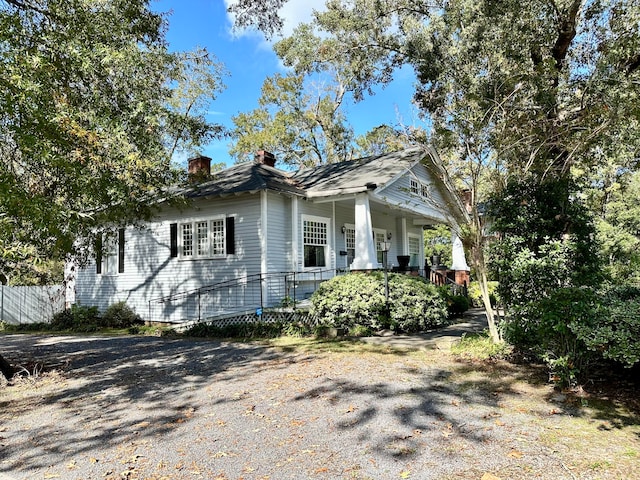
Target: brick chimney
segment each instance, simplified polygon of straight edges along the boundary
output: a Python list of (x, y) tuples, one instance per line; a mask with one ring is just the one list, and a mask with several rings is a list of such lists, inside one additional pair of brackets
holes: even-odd
[(192, 158), (188, 160), (188, 176), (190, 182), (194, 182), (201, 181), (207, 179), (210, 175), (211, 162), (211, 158), (204, 156), (197, 156), (199, 157)]
[(271, 153), (264, 150), (258, 150), (255, 155), (255, 159), (256, 163), (258, 163), (272, 167), (275, 167), (276, 160), (275, 155)]

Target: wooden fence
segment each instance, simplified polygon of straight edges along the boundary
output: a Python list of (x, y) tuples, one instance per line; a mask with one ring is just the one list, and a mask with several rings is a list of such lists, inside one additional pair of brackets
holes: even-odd
[(22, 324), (42, 322), (50, 322), (54, 314), (55, 314), (65, 309), (65, 289), (61, 286), (8, 286), (0, 285), (0, 320), (12, 324)]

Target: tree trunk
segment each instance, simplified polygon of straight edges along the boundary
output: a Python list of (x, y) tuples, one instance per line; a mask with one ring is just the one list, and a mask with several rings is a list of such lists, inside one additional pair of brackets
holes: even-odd
[(0, 371), (7, 380), (11, 380), (12, 376), (13, 378), (14, 371), (13, 367), (0, 355)]
[(496, 318), (490, 299), (488, 284), (486, 259), (484, 255), (485, 239), (482, 223), (478, 210), (475, 194), (477, 190), (473, 190), (471, 202), (471, 221), (469, 225), (470, 229), (467, 233), (468, 247), (471, 251), (472, 262), (478, 282), (485, 311), (488, 323), (490, 336), (494, 343), (500, 343), (502, 340), (497, 327)]
[(483, 303), (485, 310), (489, 328), (490, 337), (494, 343), (498, 343), (502, 341), (498, 330), (493, 308), (491, 304), (488, 285), (487, 273), (487, 269), (483, 251), (483, 244), (481, 232), (477, 232), (474, 239), (473, 252), (473, 261)]

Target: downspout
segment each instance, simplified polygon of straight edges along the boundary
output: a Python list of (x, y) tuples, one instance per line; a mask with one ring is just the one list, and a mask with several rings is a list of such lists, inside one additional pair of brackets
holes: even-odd
[(292, 220), (291, 243), (291, 252), (292, 256), (291, 263), (291, 270), (295, 272), (299, 271), (299, 259), (298, 255), (299, 237), (299, 199), (296, 195), (292, 199)]
[(335, 270), (337, 267), (337, 261), (336, 250), (337, 242), (336, 219), (336, 209), (335, 200), (332, 203), (332, 222), (333, 240), (333, 244), (331, 248), (331, 269)]
[[(268, 301), (267, 295), (268, 291), (266, 280), (266, 275), (268, 272), (268, 257), (267, 253), (268, 243), (268, 221), (267, 223), (268, 208), (267, 191), (263, 189), (260, 193), (260, 207), (261, 235), (260, 239), (261, 249), (261, 263), (260, 267), (261, 279), (261, 299)], [(261, 304), (261, 308), (265, 307)]]

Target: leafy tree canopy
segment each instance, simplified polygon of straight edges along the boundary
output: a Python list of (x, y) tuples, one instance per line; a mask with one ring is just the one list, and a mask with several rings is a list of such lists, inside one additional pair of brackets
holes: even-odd
[(260, 148), (268, 150), (285, 163), (294, 166), (310, 166), (339, 161), (351, 160), (355, 151), (353, 147), (354, 136), (353, 131), (347, 123), (341, 107), (345, 91), (339, 81), (324, 84), (320, 83), (311, 84), (301, 75), (291, 74), (289, 75), (276, 75), (265, 80), (258, 108), (251, 112), (239, 114), (233, 118), (235, 127), (232, 133), (236, 141), (230, 150), (231, 154), (241, 161), (251, 159), (256, 149)]
[[(179, 175), (171, 162), (171, 153), (182, 146), (195, 146), (208, 136), (220, 133), (220, 129), (207, 123), (200, 109), (202, 99), (214, 97), (221, 87), (222, 68), (204, 50), (190, 54), (169, 52), (164, 37), (166, 26), (165, 18), (149, 9), (147, 0), (0, 0), (0, 64), (3, 72), (0, 82), (0, 271), (8, 272), (19, 263), (34, 263), (43, 258), (59, 259), (70, 253), (85, 253), (92, 231), (99, 226), (125, 224), (149, 216), (155, 198), (164, 187), (176, 181)], [(194, 91), (194, 71), (203, 89)]]

